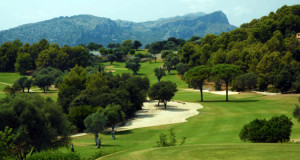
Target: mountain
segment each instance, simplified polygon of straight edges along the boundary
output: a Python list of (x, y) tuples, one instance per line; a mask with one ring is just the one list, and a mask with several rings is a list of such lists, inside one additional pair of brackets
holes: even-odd
[(19, 38), (23, 43), (34, 43), (39, 41), (44, 38), (48, 40), (51, 43), (59, 43), (61, 46), (66, 44), (72, 46), (80, 44), (87, 44), (91, 42), (99, 43), (105, 45), (112, 43), (121, 42), (127, 39), (140, 40), (144, 45), (155, 41), (160, 41), (172, 37), (187, 39), (193, 36), (197, 36), (204, 37), (207, 33), (218, 34), (229, 31), (236, 28), (235, 26), (229, 24), (227, 17), (223, 12), (218, 11), (208, 14), (206, 14), (201, 12), (168, 18), (162, 18), (156, 21), (151, 21), (138, 23), (120, 20), (113, 20), (106, 18), (89, 15), (80, 15), (69, 17), (61, 17), (36, 23), (27, 24), (14, 28), (8, 30), (0, 31), (0, 44), (7, 41), (12, 41)]

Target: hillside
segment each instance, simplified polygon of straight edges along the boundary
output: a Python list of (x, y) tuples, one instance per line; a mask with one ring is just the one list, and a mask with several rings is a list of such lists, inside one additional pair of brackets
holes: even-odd
[(158, 41), (172, 37), (187, 39), (193, 36), (204, 36), (208, 33), (219, 34), (223, 32), (227, 32), (235, 28), (233, 25), (230, 25), (226, 16), (223, 12), (219, 11), (209, 14), (205, 14), (201, 12), (168, 18), (163, 18), (156, 21), (152, 21), (137, 23), (128, 21), (116, 20), (88, 15), (80, 15), (69, 17), (61, 17), (36, 23), (23, 25), (9, 30), (0, 31), (0, 44), (7, 41), (12, 41), (19, 38), (23, 43), (35, 43), (44, 38), (48, 40), (51, 43), (57, 43), (61, 45), (67, 44), (72, 46), (80, 44), (85, 44), (93, 42), (102, 44), (106, 46), (107, 44), (121, 42), (127, 39), (140, 40), (144, 45), (156, 41)]

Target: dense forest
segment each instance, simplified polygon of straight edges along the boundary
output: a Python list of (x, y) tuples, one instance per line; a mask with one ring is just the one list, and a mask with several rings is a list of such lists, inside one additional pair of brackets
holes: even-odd
[(178, 54), (180, 62), (187, 64), (191, 67), (202, 65), (214, 66), (214, 65), (224, 63), (238, 65), (244, 74), (240, 76), (236, 86), (238, 90), (244, 90), (246, 85), (240, 84), (254, 76), (254, 84), (257, 79), (257, 85), (260, 90), (266, 90), (269, 85), (275, 85), (279, 89), (283, 91), (288, 91), (291, 87), (298, 92), (300, 91), (300, 42), (296, 38), (296, 33), (300, 32), (300, 5), (296, 5), (294, 6), (284, 6), (276, 11), (276, 13), (272, 12), (270, 14), (259, 19), (255, 19), (248, 23), (242, 24), (241, 27), (231, 31), (222, 33), (220, 36), (209, 34), (202, 38), (194, 37), (190, 40), (179, 50)]

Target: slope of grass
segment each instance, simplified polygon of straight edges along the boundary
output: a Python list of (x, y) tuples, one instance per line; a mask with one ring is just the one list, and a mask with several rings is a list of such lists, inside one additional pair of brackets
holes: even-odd
[(189, 145), (177, 147), (159, 148), (152, 149), (142, 150), (131, 152), (119, 152), (114, 155), (101, 158), (99, 159), (105, 159), (109, 160), (111, 159), (128, 160), (132, 159), (147, 160), (157, 159), (172, 160), (187, 160), (185, 159), (194, 160), (207, 160), (211, 159), (234, 160), (238, 160), (242, 159), (249, 160), (263, 160), (267, 159), (280, 160), (284, 160), (299, 159), (299, 145), (287, 144), (216, 144), (212, 145), (208, 144), (199, 144), (195, 145)]

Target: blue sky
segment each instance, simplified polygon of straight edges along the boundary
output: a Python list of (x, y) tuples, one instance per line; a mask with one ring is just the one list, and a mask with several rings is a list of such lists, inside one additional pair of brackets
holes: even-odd
[(201, 12), (209, 13), (221, 10), (226, 14), (231, 24), (238, 26), (243, 23), (249, 22), (254, 18), (259, 18), (265, 15), (268, 15), (270, 11), (275, 11), (283, 5), (289, 5), (300, 4), (300, 0), (1, 0), (0, 7), (0, 30), (4, 30), (28, 23), (33, 23), (61, 16), (69, 16), (81, 14), (89, 14), (101, 17), (105, 17), (113, 19), (130, 20), (128, 21), (140, 22), (175, 16), (179, 15), (183, 15), (188, 13)]

